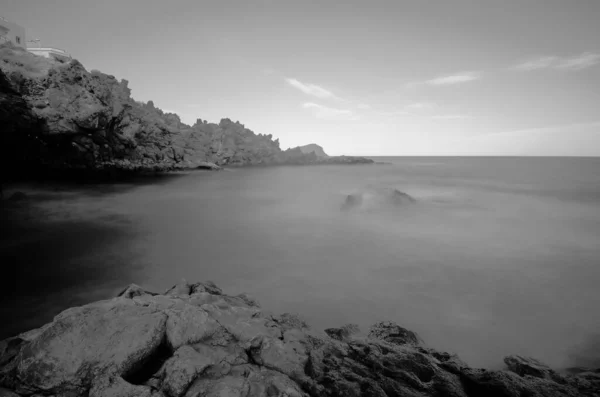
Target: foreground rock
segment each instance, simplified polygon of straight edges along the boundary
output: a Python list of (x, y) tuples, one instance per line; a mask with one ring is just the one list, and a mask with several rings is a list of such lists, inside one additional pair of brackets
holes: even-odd
[[(111, 177), (123, 174), (153, 173), (185, 169), (218, 169), (223, 166), (263, 164), (315, 164), (320, 162), (322, 149), (317, 151), (281, 150), (278, 140), (269, 135), (256, 134), (240, 123), (224, 118), (218, 124), (199, 119), (191, 126), (181, 122), (178, 115), (158, 109), (152, 101), (144, 103), (133, 100), (128, 82), (94, 70), (88, 72), (78, 60), (66, 62), (37, 56), (8, 43), (0, 45), (0, 123), (2, 130), (0, 137), (0, 173), (0, 180), (19, 179), (19, 176), (41, 176), (44, 172), (56, 176), (73, 174), (85, 176), (102, 175)], [(337, 162), (368, 162), (371, 160), (346, 158)]]
[(295, 397), (308, 396), (452, 396), (456, 397), (493, 396), (521, 397), (526, 396), (597, 396), (600, 391), (600, 374), (591, 371), (562, 377), (535, 360), (516, 356), (507, 357), (508, 371), (491, 371), (471, 369), (456, 356), (427, 348), (416, 334), (392, 322), (375, 323), (366, 337), (357, 336), (357, 327), (353, 325), (328, 329), (326, 333), (313, 332), (296, 316), (286, 314), (278, 316), (263, 313), (255, 300), (247, 295), (228, 296), (211, 282), (190, 284), (183, 281), (163, 294), (150, 293), (135, 285), (129, 286), (116, 298), (66, 310), (45, 326), (0, 342), (0, 396), (180, 397), (267, 396)]

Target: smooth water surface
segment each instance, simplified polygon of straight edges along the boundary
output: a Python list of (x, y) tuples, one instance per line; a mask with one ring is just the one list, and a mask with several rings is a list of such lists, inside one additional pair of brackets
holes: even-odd
[[(11, 268), (2, 288), (13, 296), (4, 298), (0, 314), (8, 324), (2, 337), (49, 321), (58, 311), (75, 304), (111, 297), (130, 281), (160, 292), (180, 280), (213, 280), (228, 293), (247, 292), (258, 298), (266, 310), (300, 313), (316, 330), (356, 322), (364, 330), (375, 321), (391, 319), (418, 333), (430, 346), (457, 353), (472, 366), (499, 367), (503, 356), (510, 354), (531, 355), (555, 367), (600, 364), (600, 181), (600, 158), (377, 158), (392, 165), (247, 168), (210, 173), (201, 172), (140, 184), (51, 189), (29, 186), (33, 207), (28, 213), (30, 223), (13, 221), (2, 237), (0, 255)], [(339, 210), (347, 194), (369, 187), (394, 187), (413, 196), (419, 203), (395, 208), (375, 206), (348, 212)]]

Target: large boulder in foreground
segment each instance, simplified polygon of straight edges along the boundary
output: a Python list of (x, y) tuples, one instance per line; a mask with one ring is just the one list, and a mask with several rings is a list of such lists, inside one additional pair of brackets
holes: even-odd
[(12, 361), (1, 370), (3, 374), (6, 370), (14, 375), (16, 391), (20, 393), (35, 392), (69, 392), (81, 394), (88, 390), (92, 380), (98, 376), (111, 375), (126, 376), (136, 371), (141, 364), (150, 359), (159, 348), (164, 339), (167, 315), (136, 304), (132, 300), (119, 298), (68, 310), (58, 315), (53, 322), (16, 341), (23, 345)]
[(212, 282), (190, 283), (183, 281), (163, 294), (149, 292), (134, 284), (126, 288), (116, 298), (66, 310), (45, 326), (0, 342), (0, 397), (34, 396), (139, 397), (206, 397), (229, 396), (249, 397), (364, 396), (439, 396), (462, 397), (489, 396), (597, 396), (600, 391), (600, 374), (590, 371), (573, 375), (560, 376), (534, 359), (512, 356), (506, 358), (509, 371), (489, 371), (470, 368), (456, 356), (425, 347), (417, 334), (392, 322), (380, 322), (371, 327), (366, 337), (360, 336), (357, 326), (351, 324), (338, 328), (331, 328), (325, 333), (311, 331), (306, 323), (296, 316), (288, 314), (276, 316), (262, 312), (256, 301), (246, 294), (235, 296), (226, 295)]

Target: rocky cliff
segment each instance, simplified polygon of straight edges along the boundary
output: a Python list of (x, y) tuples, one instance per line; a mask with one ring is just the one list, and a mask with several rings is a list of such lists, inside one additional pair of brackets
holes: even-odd
[[(89, 72), (76, 60), (64, 63), (60, 61), (36, 56), (9, 44), (0, 45), (0, 123), (2, 127), (1, 144), (1, 169), (6, 173), (5, 178), (18, 173), (37, 173), (50, 170), (129, 170), (133, 171), (148, 170), (156, 171), (198, 168), (212, 168), (225, 165), (280, 164), (303, 164), (318, 163), (317, 158), (308, 154), (280, 150), (279, 142), (270, 135), (256, 134), (239, 123), (224, 118), (217, 124), (199, 120), (192, 126), (184, 124), (177, 115), (163, 112), (151, 102), (143, 103), (133, 100), (126, 80), (118, 81), (115, 77), (96, 71)], [(352, 158), (343, 158), (339, 163), (352, 162)], [(356, 162), (371, 162), (359, 157)]]
[(337, 396), (342, 397), (364, 396), (383, 397), (399, 396), (504, 397), (598, 396), (600, 392), (600, 371), (580, 369), (577, 374), (565, 375), (557, 373), (534, 359), (511, 355), (504, 360), (508, 368), (500, 372), (470, 368), (456, 356), (426, 347), (417, 334), (390, 322), (375, 323), (367, 335), (356, 334), (357, 327), (350, 325), (317, 333), (295, 315), (275, 315), (262, 311), (256, 301), (246, 294), (228, 296), (211, 282), (189, 284), (184, 281), (162, 294), (151, 293), (131, 284), (115, 298), (65, 310), (45, 326), (0, 342), (0, 396), (181, 397)]

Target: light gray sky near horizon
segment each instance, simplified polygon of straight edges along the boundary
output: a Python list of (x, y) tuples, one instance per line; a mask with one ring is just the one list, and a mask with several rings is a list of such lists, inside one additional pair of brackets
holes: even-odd
[(133, 98), (144, 101), (153, 100), (158, 107), (178, 113), (184, 122), (191, 124), (198, 118), (214, 122), (226, 117), (244, 124), (247, 128), (279, 138), (282, 148), (318, 142), (329, 154), (372, 155), (600, 155), (600, 0), (558, 0), (486, 1), (482, 0), (426, 1), (292, 1), (282, 0), (260, 1), (52, 0), (0, 0), (0, 15), (27, 28), (28, 39), (41, 38), (41, 45), (65, 48), (89, 70), (94, 69), (129, 80)]

